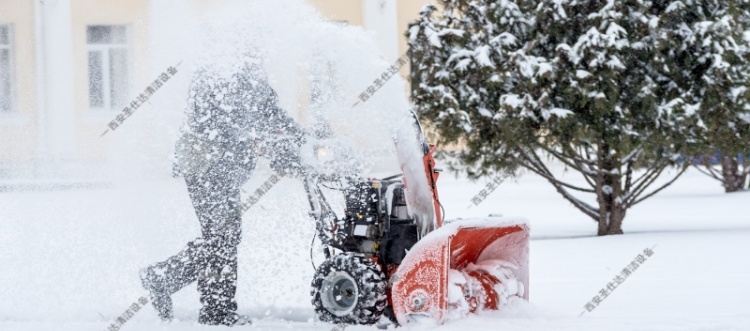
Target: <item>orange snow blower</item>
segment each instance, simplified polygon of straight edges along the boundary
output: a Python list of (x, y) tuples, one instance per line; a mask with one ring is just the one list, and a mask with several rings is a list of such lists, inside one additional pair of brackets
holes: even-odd
[(318, 318), (323, 321), (340, 324), (375, 324), (384, 315), (392, 321), (401, 325), (424, 318), (443, 323), (447, 318), (466, 315), (482, 309), (501, 309), (509, 300), (528, 299), (529, 277), (529, 226), (523, 221), (494, 217), (453, 221), (443, 225), (443, 214), (436, 184), (439, 174), (433, 158), (434, 146), (426, 143), (416, 116), (424, 170), (418, 177), (402, 163), (404, 174), (383, 179), (359, 181), (344, 189), (346, 208), (342, 218), (336, 217), (318, 186), (324, 176), (309, 175), (304, 182), (317, 228), (317, 237), (321, 240), (326, 260), (317, 266), (311, 289), (312, 301)]

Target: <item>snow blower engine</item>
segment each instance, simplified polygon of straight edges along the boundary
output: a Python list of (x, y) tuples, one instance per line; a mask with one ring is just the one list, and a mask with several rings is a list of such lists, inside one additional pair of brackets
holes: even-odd
[[(420, 174), (410, 173), (407, 166), (402, 163), (403, 174), (383, 179), (370, 179), (353, 183), (344, 190), (345, 210), (338, 219), (321, 192), (320, 184), (324, 176), (309, 175), (304, 182), (316, 224), (317, 237), (322, 243), (326, 260), (316, 267), (311, 290), (312, 300), (318, 319), (337, 324), (375, 324), (383, 316), (400, 325), (423, 318), (432, 319), (442, 324), (446, 318), (459, 317), (483, 309), (500, 309), (511, 300), (528, 299), (528, 251), (529, 227), (524, 221), (494, 217), (460, 220), (443, 224), (441, 207), (436, 186), (439, 171), (434, 168), (433, 145), (427, 145), (423, 138), (421, 127), (415, 117), (423, 153), (421, 160), (425, 168)], [(415, 176), (425, 176), (430, 198), (428, 202), (420, 199), (416, 185), (426, 181)], [(431, 213), (414, 213), (415, 206), (428, 206)]]

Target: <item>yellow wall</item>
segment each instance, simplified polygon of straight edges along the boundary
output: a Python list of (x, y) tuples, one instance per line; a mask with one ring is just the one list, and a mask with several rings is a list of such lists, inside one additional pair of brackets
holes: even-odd
[(7, 114), (0, 114), (0, 162), (12, 160), (24, 161), (33, 158), (36, 152), (37, 140), (37, 117), (36, 72), (34, 12), (34, 0), (0, 0), (0, 24), (11, 24), (12, 54), (13, 60), (12, 87), (15, 93), (14, 104), (14, 112)]
[[(435, 1), (423, 0), (398, 0), (397, 15), (398, 15), (397, 20), (399, 36), (399, 54), (405, 54), (408, 49), (407, 39), (406, 34), (408, 30), (408, 25), (414, 21), (419, 17), (419, 13), (422, 8), (429, 3), (433, 2)], [(402, 68), (401, 73), (403, 77), (408, 77), (409, 71), (409, 63)]]
[[(318, 8), (324, 17), (333, 20), (340, 20), (347, 21), (352, 25), (362, 25), (362, 0), (306, 0)], [(386, 0), (389, 1), (397, 1), (397, 21), (398, 45), (398, 52), (400, 55), (405, 54), (408, 49), (407, 40), (405, 36), (408, 29), (408, 25), (419, 17), (419, 13), (422, 8), (429, 3), (434, 2), (429, 0)], [(409, 68), (408, 64), (402, 68), (401, 75), (408, 78)]]
[(79, 156), (86, 158), (104, 158), (108, 139), (98, 139), (101, 133), (107, 129), (107, 123), (112, 120), (120, 113), (121, 109), (110, 111), (97, 111), (89, 109), (88, 81), (88, 55), (86, 30), (88, 25), (128, 25), (129, 65), (130, 63), (128, 103), (134, 98), (136, 92), (140, 92), (150, 84), (152, 77), (148, 77), (150, 66), (148, 49), (149, 41), (148, 29), (149, 15), (149, 0), (130, 0), (126, 1), (112, 0), (72, 0), (71, 24), (73, 48), (76, 121), (76, 149)]
[(317, 8), (325, 18), (332, 20), (343, 21), (347, 21), (348, 24), (360, 26), (362, 25), (362, 4), (361, 0), (309, 0), (307, 1)]

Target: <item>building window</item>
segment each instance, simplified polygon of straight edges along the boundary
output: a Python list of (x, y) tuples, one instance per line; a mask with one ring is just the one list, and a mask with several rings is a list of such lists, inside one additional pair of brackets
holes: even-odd
[(91, 109), (117, 110), (126, 104), (128, 95), (129, 72), (127, 26), (122, 25), (95, 25), (87, 27), (89, 93), (89, 104)]
[(11, 85), (13, 80), (12, 73), (13, 64), (12, 63), (12, 30), (10, 25), (0, 25), (0, 112), (8, 112), (12, 110), (12, 92), (13, 90)]

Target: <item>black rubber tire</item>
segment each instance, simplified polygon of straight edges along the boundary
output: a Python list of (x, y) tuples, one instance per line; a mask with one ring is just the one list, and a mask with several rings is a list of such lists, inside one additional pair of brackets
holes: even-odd
[(394, 312), (392, 306), (388, 306), (384, 311), (383, 316), (387, 318), (391, 323), (397, 326), (399, 325)]
[[(377, 323), (380, 319), (386, 307), (386, 280), (380, 266), (368, 258), (360, 255), (349, 253), (343, 253), (329, 258), (318, 267), (312, 282), (311, 295), (316, 314), (319, 320), (336, 324), (356, 324), (369, 325)], [(345, 315), (339, 316), (325, 307), (323, 298), (326, 294), (322, 292), (324, 281), (336, 273), (347, 275), (356, 282), (357, 296), (353, 310)]]

